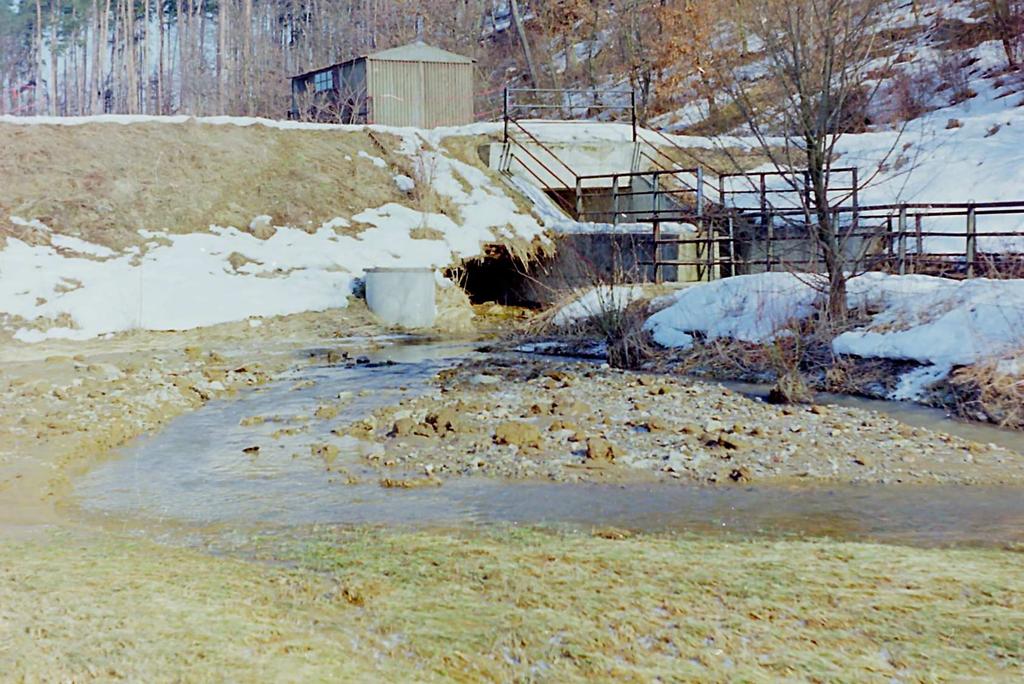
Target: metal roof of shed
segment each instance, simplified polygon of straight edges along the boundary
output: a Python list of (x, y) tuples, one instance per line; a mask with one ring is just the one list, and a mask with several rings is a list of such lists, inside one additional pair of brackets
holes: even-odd
[(401, 61), (418, 62), (472, 64), (476, 60), (428, 45), (420, 40), (409, 44), (359, 56), (341, 62), (310, 70), (290, 78), (299, 78), (361, 60), (376, 61)]
[(365, 56), (366, 59), (376, 61), (413, 61), (473, 64), (473, 59), (428, 45), (420, 41), (416, 42), (370, 54)]

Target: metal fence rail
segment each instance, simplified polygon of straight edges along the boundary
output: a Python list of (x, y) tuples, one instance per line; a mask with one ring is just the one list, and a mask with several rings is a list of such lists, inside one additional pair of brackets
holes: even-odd
[[(824, 253), (817, 234), (818, 212), (808, 172), (804, 169), (708, 174), (702, 166), (680, 168), (676, 157), (686, 158), (690, 154), (662, 131), (638, 131), (635, 94), (629, 91), (534, 89), (505, 89), (503, 95), (505, 158), (501, 167), (509, 173), (514, 161), (570, 216), (581, 221), (615, 224), (622, 222), (650, 225), (654, 252), (648, 265), (653, 265), (656, 281), (661, 279), (663, 267), (695, 266), (699, 278), (778, 270), (821, 271), (824, 267)], [(951, 277), (1024, 277), (1024, 201), (973, 203), (904, 203), (861, 206), (857, 167), (830, 168), (825, 189), (827, 211), (838, 228), (844, 259), (851, 269), (933, 274)], [(644, 161), (651, 170), (603, 174), (578, 174), (523, 124), (524, 114), (549, 111), (579, 111), (619, 110), (628, 113), (635, 147), (634, 170)], [(1021, 221), (1010, 230), (979, 230), (979, 218), (1018, 215)], [(689, 256), (663, 259), (663, 247), (672, 244)], [(609, 105), (598, 100), (607, 94), (629, 102)], [(935, 240), (953, 241), (953, 246), (937, 249)], [(530, 120), (530, 125), (574, 122)], [(590, 98), (585, 103), (573, 102), (573, 97)]]
[[(980, 203), (905, 203), (856, 207), (836, 207), (831, 210), (839, 228), (839, 234), (850, 270), (884, 270), (901, 274), (920, 273), (957, 278), (986, 277), (1024, 277), (1024, 201)], [(664, 266), (699, 266), (728, 275), (758, 271), (789, 270), (819, 272), (824, 269), (824, 259), (820, 244), (814, 238), (814, 223), (803, 208), (771, 211), (741, 210), (726, 216), (679, 214), (650, 221), (655, 240), (651, 263), (657, 275)], [(1020, 216), (1019, 228), (1011, 230), (979, 230), (979, 217)], [(663, 259), (660, 247), (669, 244), (695, 247), (704, 253), (700, 259)], [(662, 227), (666, 221), (691, 223), (695, 228), (693, 237), (664, 237)], [(962, 247), (939, 250), (929, 245), (929, 240), (938, 239), (959, 241)], [(962, 218), (962, 231), (947, 227), (929, 228), (928, 224)], [(801, 256), (786, 256), (786, 247), (797, 243), (809, 247), (809, 253)], [(751, 256), (750, 244), (760, 246), (759, 256)]]

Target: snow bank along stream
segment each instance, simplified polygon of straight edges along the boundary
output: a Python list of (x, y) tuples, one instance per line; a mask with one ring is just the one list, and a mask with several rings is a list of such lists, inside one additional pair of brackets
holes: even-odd
[[(213, 402), (172, 422), (163, 432), (140, 439), (83, 477), (74, 489), (74, 504), (90, 515), (188, 523), (268, 526), (318, 524), (458, 525), (502, 522), (613, 526), (650, 530), (818, 535), (922, 544), (1024, 542), (1024, 497), (1019, 490), (1007, 488), (932, 486), (704, 487), (674, 483), (623, 485), (561, 484), (458, 477), (446, 480), (443, 486), (409, 490), (383, 488), (377, 483), (381, 473), (361, 463), (366, 446), (351, 437), (332, 437), (328, 430), (342, 421), (358, 419), (408, 393), (423, 391), (434, 373), (473, 353), (468, 346), (397, 344), (372, 354), (367, 364), (308, 367), (279, 382), (256, 389), (235, 400)], [(1024, 451), (1024, 436), (972, 425), (970, 437), (1000, 442)], [(928, 409), (915, 409), (914, 419), (954, 433), (961, 426)], [(316, 409), (340, 397), (345, 400), (335, 421), (308, 420)], [(309, 447), (320, 439), (341, 447), (330, 468)], [(254, 415), (275, 418), (259, 425), (241, 425)], [(861, 402), (876, 410), (886, 402)], [(345, 482), (351, 475), (360, 480), (356, 485)], [(289, 428), (305, 427), (296, 435)]]

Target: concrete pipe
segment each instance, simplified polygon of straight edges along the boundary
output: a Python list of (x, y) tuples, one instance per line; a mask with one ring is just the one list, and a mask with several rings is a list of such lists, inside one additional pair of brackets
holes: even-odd
[(368, 308), (386, 324), (408, 328), (428, 328), (434, 325), (437, 312), (435, 297), (435, 277), (434, 270), (429, 268), (372, 268), (365, 273), (365, 295)]

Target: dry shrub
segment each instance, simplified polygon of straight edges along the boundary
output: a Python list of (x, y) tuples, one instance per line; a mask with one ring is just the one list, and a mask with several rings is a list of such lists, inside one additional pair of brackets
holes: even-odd
[(650, 314), (647, 302), (632, 302), (623, 310), (609, 320), (598, 324), (602, 328), (607, 346), (608, 362), (612, 367), (632, 369), (640, 367), (652, 354), (652, 344), (649, 332), (644, 329), (644, 324)]
[(1014, 372), (998, 360), (988, 361), (956, 370), (950, 378), (949, 383), (956, 409), (958, 414), (989, 421), (1005, 427), (1024, 430), (1024, 374), (1018, 370)]
[(970, 75), (967, 64), (959, 53), (948, 53), (940, 57), (936, 68), (941, 82), (938, 87), (938, 91), (949, 91), (949, 105), (955, 105), (974, 97), (978, 94), (970, 87)]
[(810, 403), (813, 399), (813, 393), (804, 378), (798, 369), (790, 369), (779, 375), (768, 394), (769, 403), (779, 404)]
[(473, 320), (475, 316), (471, 303), (465, 291), (456, 284), (452, 283), (446, 287), (436, 287), (437, 315), (435, 321), (435, 328), (444, 332), (453, 333), (464, 333), (472, 331), (474, 327)]
[(887, 99), (891, 104), (891, 120), (895, 122), (913, 120), (928, 112), (930, 108), (927, 103), (935, 89), (935, 80), (934, 75), (921, 70), (902, 69), (896, 72), (889, 81)]
[(621, 307), (613, 296), (603, 297), (599, 296), (596, 309), (589, 316), (559, 325), (554, 323), (559, 311), (575, 302), (588, 291), (574, 290), (560, 297), (551, 307), (531, 318), (522, 332), (528, 337), (546, 337), (555, 336), (567, 342), (567, 346), (572, 347), (574, 342), (591, 342), (598, 339), (606, 344), (608, 362), (612, 367), (627, 368), (637, 368), (653, 354), (653, 345), (649, 334), (644, 328), (644, 324), (652, 312), (648, 300), (642, 299)]

